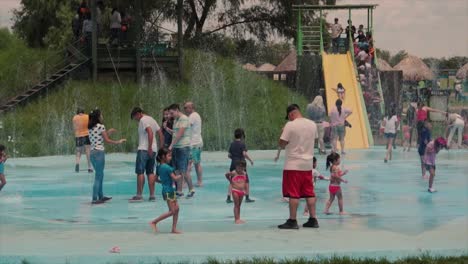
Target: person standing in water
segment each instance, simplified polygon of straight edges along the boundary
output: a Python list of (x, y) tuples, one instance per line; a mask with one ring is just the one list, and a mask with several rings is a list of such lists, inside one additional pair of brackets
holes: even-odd
[(166, 107), (163, 111), (163, 117), (162, 121), (163, 127), (164, 143), (164, 147), (168, 148), (171, 144), (172, 143), (173, 125), (173, 120), (170, 116), (169, 109), (167, 108)]
[(435, 175), (436, 166), (435, 164), (436, 156), (441, 149), (443, 148), (447, 148), (447, 144), (446, 140), (442, 137), (440, 137), (436, 139), (429, 142), (426, 147), (424, 157), (424, 161), (426, 168), (430, 173), (428, 192), (432, 193), (436, 192), (435, 188), (433, 188), (433, 183)]
[(143, 201), (142, 194), (145, 181), (144, 175), (145, 171), (148, 178), (148, 185), (150, 193), (149, 201), (155, 201), (155, 197), (154, 193), (155, 189), (155, 182), (156, 178), (154, 172), (156, 151), (158, 150), (158, 145), (156, 142), (156, 134), (158, 134), (159, 140), (159, 146), (164, 146), (164, 136), (161, 129), (156, 121), (151, 116), (144, 114), (143, 110), (139, 107), (135, 107), (131, 113), (131, 119), (138, 122), (138, 147), (135, 172), (137, 175), (137, 193), (129, 200), (130, 202)]
[(247, 181), (248, 177), (246, 171), (246, 167), (247, 165), (245, 160), (236, 161), (235, 170), (226, 173), (225, 175), (230, 184), (233, 198), (234, 202), (234, 214), (235, 224), (243, 224), (246, 222), (240, 219), (240, 209), (244, 195), (246, 194), (246, 189)]
[(425, 106), (423, 102), (419, 101), (417, 105), (416, 116), (417, 124), (417, 128), (418, 138), (420, 134), (422, 129), (424, 126), (424, 122), (428, 120), (428, 114), (431, 112), (437, 113), (446, 114), (446, 112), (436, 109)]
[(345, 154), (345, 140), (346, 130), (345, 125), (346, 119), (353, 113), (350, 109), (342, 107), (342, 100), (337, 99), (335, 105), (332, 109), (329, 114), (330, 120), (330, 124), (332, 131), (332, 152), (337, 152), (337, 140), (340, 140), (341, 148), (341, 154)]
[(387, 141), (386, 147), (387, 147), (386, 155), (383, 162), (387, 163), (387, 161), (392, 159), (392, 153), (393, 145), (396, 135), (396, 131), (399, 124), (398, 118), (395, 114), (395, 109), (393, 108), (389, 110), (388, 109), (388, 114), (384, 118), (382, 122), (382, 126), (384, 129), (384, 134)]
[(181, 197), (184, 196), (182, 188), (183, 188), (183, 180), (187, 183), (189, 189), (189, 193), (187, 194), (187, 198), (190, 198), (194, 196), (195, 192), (193, 185), (191, 176), (187, 174), (188, 165), (190, 156), (191, 128), (189, 119), (186, 115), (181, 112), (178, 104), (172, 104), (169, 108), (170, 117), (174, 118), (173, 135), (172, 142), (168, 149), (173, 152), (175, 169), (181, 173), (182, 177), (177, 183), (177, 195)]
[(191, 130), (191, 143), (190, 141), (191, 148), (191, 152), (189, 160), (188, 168), (187, 173), (189, 178), (191, 178), (190, 174), (193, 163), (194, 164), (197, 176), (197, 186), (200, 187), (203, 185), (202, 178), (202, 172), (203, 174), (201, 163), (201, 155), (203, 146), (202, 131), (202, 120), (199, 114), (195, 110), (195, 105), (191, 102), (186, 102), (184, 105), (185, 112), (188, 116), (190, 124)]
[(94, 172), (91, 167), (90, 156), (90, 142), (88, 129), (89, 115), (85, 114), (83, 108), (78, 108), (76, 114), (72, 119), (75, 137), (76, 154), (75, 165), (75, 172), (79, 173), (80, 169), (79, 167), (81, 156), (84, 152), (87, 158), (88, 172), (90, 173)]
[[(228, 156), (231, 160), (231, 163), (229, 171), (233, 172), (236, 168), (236, 164), (240, 161), (248, 160), (253, 167), (254, 162), (248, 154), (247, 152), (247, 148), (245, 144), (245, 133), (243, 129), (239, 128), (234, 131), (234, 140), (231, 144), (228, 152)], [(249, 177), (247, 172), (247, 168), (245, 167), (246, 176), (245, 189), (246, 202), (254, 202), (254, 200), (249, 198), (250, 190), (250, 184)], [(228, 189), (228, 193), (226, 201), (228, 203), (232, 203), (231, 197), (232, 189), (232, 185), (230, 184)]]
[(103, 184), (105, 161), (104, 142), (111, 144), (121, 144), (127, 140), (121, 139), (116, 141), (109, 138), (112, 133), (116, 132), (116, 130), (112, 128), (107, 131), (103, 123), (103, 117), (99, 109), (96, 109), (90, 113), (90, 118), (88, 127), (89, 131), (91, 146), (91, 160), (95, 169), (95, 178), (93, 187), (92, 204), (101, 204), (113, 198), (107, 197), (103, 195)]
[(325, 121), (326, 111), (323, 101), (323, 97), (319, 95), (314, 98), (313, 102), (307, 105), (307, 109), (306, 109), (308, 116), (310, 120), (314, 121), (317, 127), (318, 139), (319, 150), (319, 154), (325, 154), (324, 133), (324, 128), (322, 124), (323, 121)]
[(338, 203), (339, 207), (340, 215), (346, 214), (343, 207), (343, 198), (340, 184), (342, 182), (346, 183), (348, 182), (341, 177), (346, 175), (348, 171), (346, 169), (343, 173), (340, 168), (340, 155), (336, 153), (332, 153), (327, 156), (326, 165), (326, 169), (330, 168), (331, 175), (329, 189), (330, 197), (326, 204), (324, 212), (326, 214), (330, 214), (329, 210), (334, 200), (335, 196), (338, 198)]
[(450, 149), (451, 142), (453, 137), (456, 132), (458, 132), (458, 140), (456, 146), (460, 149), (462, 145), (463, 131), (465, 126), (465, 122), (463, 118), (463, 117), (458, 114), (454, 113), (450, 113), (452, 114), (447, 114), (447, 121), (449, 132), (450, 130), (449, 135), (447, 140), (447, 144)]
[(5, 186), (7, 182), (6, 181), (4, 169), (4, 165), (8, 157), (7, 156), (5, 152), (6, 149), (4, 145), (0, 144), (0, 192), (4, 186)]
[(312, 172), (313, 168), (314, 146), (314, 142), (317, 136), (317, 129), (316, 124), (312, 121), (303, 117), (297, 104), (290, 104), (286, 110), (286, 119), (289, 120), (284, 127), (278, 143), (280, 147), (286, 150), (282, 184), (283, 197), (289, 198), (289, 218), (284, 224), (278, 225), (278, 229), (298, 229), (297, 216), (297, 211), (300, 199), (305, 197), (309, 212), (309, 218), (307, 222), (303, 224), (303, 227), (319, 228), (319, 225), (316, 216), (316, 198), (314, 188)]

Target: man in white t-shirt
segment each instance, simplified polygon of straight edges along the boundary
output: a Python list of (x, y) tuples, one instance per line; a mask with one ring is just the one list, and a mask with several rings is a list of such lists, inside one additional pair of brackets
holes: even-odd
[(154, 172), (155, 164), (155, 159), (158, 148), (156, 141), (156, 132), (159, 137), (159, 146), (164, 146), (164, 136), (160, 127), (156, 121), (150, 116), (145, 114), (141, 108), (135, 107), (131, 113), (131, 119), (138, 121), (138, 135), (139, 135), (135, 174), (137, 174), (137, 194), (129, 200), (132, 201), (143, 201), (142, 194), (145, 181), (144, 175), (145, 171), (148, 178), (148, 184), (150, 192), (149, 201), (155, 201), (155, 197), (154, 193), (155, 189), (155, 183), (156, 177)]
[(191, 127), (191, 153), (190, 157), (187, 171), (187, 175), (190, 175), (192, 166), (192, 164), (195, 164), (195, 168), (197, 176), (197, 182), (196, 186), (200, 187), (203, 185), (202, 180), (201, 154), (203, 145), (202, 132), (202, 121), (200, 116), (195, 110), (195, 105), (191, 102), (186, 102), (184, 105), (184, 110), (186, 114), (189, 118), (189, 122)]
[(283, 131), (279, 140), (279, 147), (286, 149), (285, 163), (283, 173), (282, 189), (283, 193), (283, 197), (289, 197), (289, 218), (284, 224), (277, 226), (281, 229), (299, 229), (296, 218), (299, 199), (305, 198), (310, 216), (307, 222), (302, 225), (306, 227), (318, 228), (319, 226), (316, 217), (316, 201), (314, 189), (312, 172), (313, 168), (314, 146), (315, 139), (317, 138), (317, 125), (312, 121), (303, 117), (297, 104), (292, 104), (287, 107), (287, 114), (286, 119), (290, 121), (284, 126)]

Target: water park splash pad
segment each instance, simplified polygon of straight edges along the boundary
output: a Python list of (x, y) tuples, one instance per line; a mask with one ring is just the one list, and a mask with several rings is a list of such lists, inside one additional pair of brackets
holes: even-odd
[[(319, 229), (278, 230), (276, 225), (283, 223), (288, 215), (288, 205), (281, 201), (282, 160), (274, 164), (274, 151), (250, 151), (256, 165), (248, 169), (251, 179), (251, 194), (256, 203), (242, 203), (241, 216), (248, 223), (238, 226), (233, 224), (232, 204), (226, 204), (227, 181), (223, 175), (229, 165), (225, 152), (203, 153), (204, 187), (197, 189), (194, 199), (180, 199), (179, 227), (184, 233), (180, 235), (169, 234), (171, 221), (167, 220), (160, 224), (161, 233), (153, 234), (147, 222), (168, 209), (160, 196), (161, 188), (158, 184), (156, 203), (148, 202), (147, 187), (144, 194), (145, 202), (129, 204), (128, 199), (135, 193), (134, 154), (107, 154), (103, 193), (114, 198), (104, 205), (90, 206), (94, 175), (86, 172), (73, 173), (73, 156), (62, 156), (10, 159), (6, 164), (7, 184), (0, 194), (0, 263), (19, 263), (23, 258), (33, 263), (111, 263), (120, 261), (126, 263), (170, 263), (183, 261), (200, 262), (208, 258), (231, 259), (265, 256), (276, 258), (330, 256), (334, 254), (361, 257), (385, 257), (394, 258), (427, 252), (444, 255), (466, 254), (468, 212), (465, 207), (468, 202), (467, 185), (468, 153), (463, 151), (443, 151), (439, 154), (435, 182), (436, 194), (427, 193), (427, 180), (421, 179), (417, 153), (396, 151), (391, 162), (383, 163), (384, 149), (375, 147), (368, 150), (351, 150), (344, 159), (343, 166), (351, 172), (345, 176), (349, 183), (343, 185), (344, 205), (349, 215), (339, 217), (336, 202), (332, 206), (332, 215), (322, 214), (328, 194), (328, 183), (320, 180), (316, 185)], [(317, 156), (319, 170), (326, 175), (324, 156)], [(308, 220), (302, 215), (303, 203), (300, 204), (299, 224)], [(117, 255), (108, 251), (115, 247), (121, 250)]]

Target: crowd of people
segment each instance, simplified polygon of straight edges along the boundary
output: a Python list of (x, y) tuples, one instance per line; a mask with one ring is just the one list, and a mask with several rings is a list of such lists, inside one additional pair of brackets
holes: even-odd
[[(346, 118), (352, 114), (351, 110), (343, 107), (342, 99), (337, 99), (335, 105), (329, 112), (329, 122), (326, 122), (326, 110), (321, 96), (317, 96), (307, 107), (307, 117), (303, 116), (297, 103), (289, 105), (286, 110), (286, 121), (278, 141), (279, 149), (274, 161), (277, 161), (282, 149), (286, 151), (283, 170), (282, 189), (282, 197), (289, 205), (289, 216), (286, 222), (277, 227), (281, 229), (298, 229), (297, 214), (300, 199), (305, 199), (307, 205), (303, 212), (310, 217), (302, 227), (319, 228), (316, 213), (316, 195), (313, 184), (319, 180), (329, 181), (329, 196), (323, 213), (329, 214), (332, 203), (337, 197), (340, 214), (345, 214), (341, 183), (348, 183), (344, 177), (349, 171), (342, 169), (340, 153), (338, 155), (337, 140), (341, 143), (341, 155), (345, 154), (345, 136), (347, 124)], [(193, 102), (185, 102), (182, 112), (178, 104), (172, 104), (163, 110), (162, 127), (139, 107), (133, 108), (129, 117), (137, 123), (138, 143), (135, 165), (136, 183), (136, 193), (128, 202), (142, 202), (144, 185), (147, 177), (149, 193), (148, 201), (155, 201), (155, 184), (159, 182), (162, 186), (162, 197), (167, 204), (169, 210), (148, 223), (154, 231), (158, 232), (158, 222), (173, 217), (172, 233), (180, 233), (177, 224), (180, 207), (177, 200), (185, 196), (189, 199), (195, 196), (195, 186), (203, 186), (201, 155), (203, 146), (202, 131), (202, 120)], [(429, 183), (428, 190), (431, 194), (436, 191), (433, 185), (436, 167), (436, 155), (442, 149), (447, 148), (454, 134), (465, 126), (465, 120), (458, 114), (449, 114), (439, 110), (427, 107), (420, 103), (412, 116), (407, 114), (407, 120), (403, 129), (407, 139), (414, 126), (418, 132), (418, 151), (421, 163), (422, 176), (425, 180), (429, 171)], [(94, 109), (87, 115), (83, 109), (77, 109), (77, 114), (72, 118), (76, 145), (76, 156), (75, 171), (80, 172), (79, 166), (81, 155), (86, 154), (88, 161), (87, 173), (95, 173), (91, 204), (96, 205), (106, 203), (113, 198), (104, 195), (103, 184), (105, 168), (105, 144), (121, 144), (127, 141), (123, 138), (116, 140), (110, 137), (118, 131), (112, 128), (108, 129), (104, 123), (104, 114), (98, 109)], [(245, 143), (246, 133), (241, 127), (234, 131), (234, 138), (228, 150), (228, 157), (232, 160), (229, 169), (225, 174), (228, 187), (227, 203), (233, 203), (234, 223), (239, 224), (246, 223), (241, 217), (241, 206), (243, 201), (254, 202), (250, 197), (250, 184), (247, 163), (254, 164)], [(450, 132), (448, 142), (442, 137), (431, 139), (431, 125), (427, 118), (430, 112), (446, 113)], [(392, 144), (401, 121), (391, 110), (383, 119), (383, 129), (388, 140), (385, 162), (392, 160)], [(327, 154), (326, 163), (331, 177), (326, 177), (316, 170), (317, 160), (314, 154), (317, 139), (319, 154)], [(0, 145), (0, 191), (5, 185), (4, 164), (7, 159), (5, 146)], [(323, 140), (326, 127), (331, 132), (332, 149), (330, 153), (326, 152)], [(194, 165), (197, 175), (197, 184), (193, 185), (190, 171)], [(184, 195), (183, 188), (188, 186), (188, 193)]]
[[(95, 18), (97, 27), (97, 36), (100, 37), (104, 31), (103, 24), (108, 22), (109, 32), (109, 45), (119, 45), (127, 40), (127, 33), (129, 29), (132, 19), (133, 18), (124, 11), (116, 8), (112, 8), (108, 20), (103, 19), (103, 15), (106, 10), (103, 0), (99, 0), (95, 3), (97, 5)], [(91, 46), (93, 27), (91, 10), (86, 0), (83, 0), (76, 9), (76, 13), (71, 24), (74, 37), (75, 40), (81, 40), (87, 47)]]

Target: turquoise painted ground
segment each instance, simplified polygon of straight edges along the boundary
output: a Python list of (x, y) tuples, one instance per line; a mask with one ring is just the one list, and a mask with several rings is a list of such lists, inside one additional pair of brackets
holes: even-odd
[[(8, 183), (0, 194), (0, 263), (10, 263), (24, 258), (39, 263), (105, 263), (112, 261), (131, 261), (131, 263), (174, 262), (186, 260), (200, 261), (209, 256), (232, 258), (257, 256), (286, 257), (327, 255), (336, 254), (358, 256), (386, 256), (393, 258), (420, 253), (427, 250), (438, 254), (447, 255), (466, 253), (468, 232), (468, 151), (442, 151), (438, 157), (435, 187), (439, 192), (432, 194), (427, 193), (427, 181), (421, 179), (417, 152), (406, 153), (396, 150), (393, 162), (383, 164), (384, 151), (380, 148), (352, 151), (344, 158), (343, 166), (351, 171), (346, 177), (350, 183), (343, 185), (345, 208), (351, 215), (345, 216), (318, 214), (320, 230), (278, 231), (276, 226), (287, 218), (288, 206), (281, 201), (282, 160), (277, 165), (273, 161), (274, 151), (251, 151), (256, 164), (249, 168), (252, 196), (257, 202), (243, 205), (241, 215), (248, 223), (240, 227), (233, 224), (232, 206), (225, 203), (227, 183), (223, 175), (229, 165), (226, 153), (215, 152), (204, 153), (205, 187), (197, 189), (194, 199), (181, 199), (179, 226), (184, 235), (169, 235), (170, 221), (161, 223), (161, 234), (152, 234), (147, 223), (168, 208), (159, 195), (161, 186), (157, 186), (157, 202), (130, 203), (126, 201), (135, 193), (134, 154), (113, 154), (107, 156), (104, 184), (104, 195), (113, 196), (113, 200), (105, 205), (90, 206), (91, 190), (94, 176), (84, 171), (77, 174), (73, 172), (73, 157), (69, 156), (11, 159), (7, 161), (6, 172)], [(327, 181), (317, 182), (318, 212), (322, 212), (328, 195)], [(324, 156), (319, 156), (319, 170), (326, 174)], [(121, 254), (111, 254), (107, 251), (114, 246), (121, 246)], [(336, 213), (338, 209), (335, 201), (332, 210)], [(301, 216), (300, 223), (307, 219)]]

